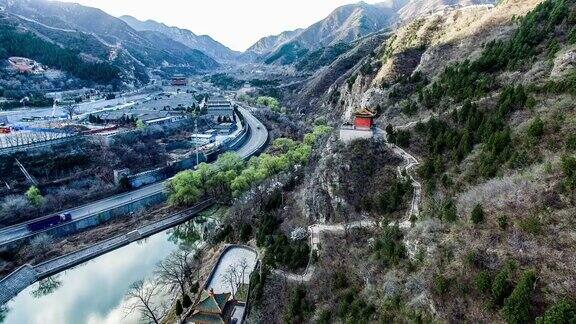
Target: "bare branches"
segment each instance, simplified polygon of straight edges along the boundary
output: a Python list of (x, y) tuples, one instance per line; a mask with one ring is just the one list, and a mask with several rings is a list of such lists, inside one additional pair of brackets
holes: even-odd
[(158, 264), (157, 273), (161, 281), (165, 284), (180, 288), (182, 295), (186, 294), (187, 275), (192, 273), (189, 263), (189, 258), (192, 251), (185, 249), (175, 251), (166, 259)]
[(62, 107), (62, 108), (66, 113), (68, 115), (69, 119), (72, 119), (77, 112), (77, 106), (73, 104), (69, 104)]
[(236, 264), (229, 265), (226, 271), (222, 276), (222, 278), (230, 287), (233, 298), (236, 298), (236, 294), (240, 288), (245, 282), (246, 278), (245, 279), (246, 271), (249, 266), (245, 257)]
[(161, 286), (155, 283), (140, 281), (133, 283), (126, 296), (127, 302), (125, 309), (127, 315), (136, 311), (140, 313), (142, 317), (146, 322), (159, 324), (162, 318), (167, 314), (167, 307), (163, 304), (159, 302), (161, 290)]
[(184, 248), (173, 252), (167, 259), (166, 259), (158, 264), (156, 272), (161, 282), (166, 285), (170, 285), (172, 288), (177, 287), (181, 290), (182, 296), (186, 295), (189, 289), (193, 287), (199, 276), (199, 264), (194, 256), (194, 249), (184, 249)]
[(230, 265), (222, 276), (223, 280), (229, 285), (231, 289), (232, 297), (235, 298), (238, 286), (237, 275), (237, 270), (235, 266), (234, 265)]

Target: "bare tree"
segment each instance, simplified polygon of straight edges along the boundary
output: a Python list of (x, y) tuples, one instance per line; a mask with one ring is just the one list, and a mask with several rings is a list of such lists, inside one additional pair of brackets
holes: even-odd
[(197, 282), (198, 282), (200, 275), (200, 270), (201, 260), (200, 262), (201, 255), (199, 250), (198, 252), (194, 253), (194, 257), (192, 258), (192, 262), (188, 262), (184, 270), (186, 279), (187, 279), (189, 287), (190, 288)]
[(232, 297), (235, 298), (237, 290), (239, 283), (239, 279), (237, 267), (233, 265), (229, 265), (229, 266), (225, 272), (222, 276), (223, 280), (229, 285), (231, 289)]
[(75, 114), (76, 114), (77, 110), (77, 106), (73, 104), (68, 104), (62, 107), (63, 109), (67, 114), (70, 120), (71, 119), (72, 119)]
[(187, 276), (192, 274), (193, 270), (189, 264), (189, 259), (192, 251), (188, 249), (183, 249), (172, 252), (168, 258), (158, 264), (157, 273), (163, 283), (170, 285), (179, 287), (183, 297), (186, 293), (186, 284), (188, 281)]
[(144, 320), (158, 324), (162, 318), (167, 314), (167, 308), (162, 304), (158, 303), (159, 295), (161, 292), (159, 285), (155, 283), (145, 282), (141, 280), (132, 284), (126, 296), (128, 302), (125, 309), (126, 313), (129, 314), (135, 312), (139, 312)]
[(249, 266), (246, 258), (242, 258), (239, 263), (238, 266), (240, 269), (241, 274), (240, 285), (244, 284), (245, 282), (245, 278), (246, 270), (247, 270)]

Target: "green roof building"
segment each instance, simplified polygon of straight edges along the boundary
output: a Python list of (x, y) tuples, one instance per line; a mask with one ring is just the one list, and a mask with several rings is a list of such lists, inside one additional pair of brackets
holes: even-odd
[(233, 303), (231, 303), (231, 293), (227, 293), (215, 294), (212, 289), (208, 292), (203, 290), (198, 302), (194, 307), (192, 314), (187, 321), (188, 323), (207, 324), (223, 324), (227, 323), (228, 313)]

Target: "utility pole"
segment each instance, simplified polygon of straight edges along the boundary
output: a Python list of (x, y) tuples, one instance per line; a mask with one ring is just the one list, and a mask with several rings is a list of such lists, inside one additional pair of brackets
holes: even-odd
[(38, 185), (38, 181), (30, 174), (29, 173), (18, 159), (15, 159), (16, 163), (24, 175), (32, 184), (36, 186)]
[[(199, 164), (199, 154), (198, 147), (197, 145), (195, 149), (196, 151), (196, 166), (200, 165)], [(197, 134), (198, 134), (197, 123), (197, 117), (196, 115), (194, 122), (194, 133)]]

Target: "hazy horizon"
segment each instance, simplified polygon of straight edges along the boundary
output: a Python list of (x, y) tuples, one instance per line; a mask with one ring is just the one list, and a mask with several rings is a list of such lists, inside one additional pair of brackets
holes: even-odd
[[(213, 0), (209, 1), (201, 0), (194, 0), (183, 3), (177, 0), (163, 0), (160, 5), (154, 2), (144, 2), (140, 0), (62, 0), (68, 2), (73, 2), (92, 7), (98, 8), (114, 16), (130, 15), (140, 20), (151, 19), (172, 26), (187, 29), (199, 35), (208, 35), (232, 49), (238, 51), (244, 51), (262, 37), (278, 34), (284, 31), (307, 27), (324, 18), (339, 6), (359, 2), (352, 0), (327, 0), (307, 1), (303, 0), (279, 1), (246, 0), (240, 1)], [(376, 3), (381, 1), (368, 0), (367, 3)]]

